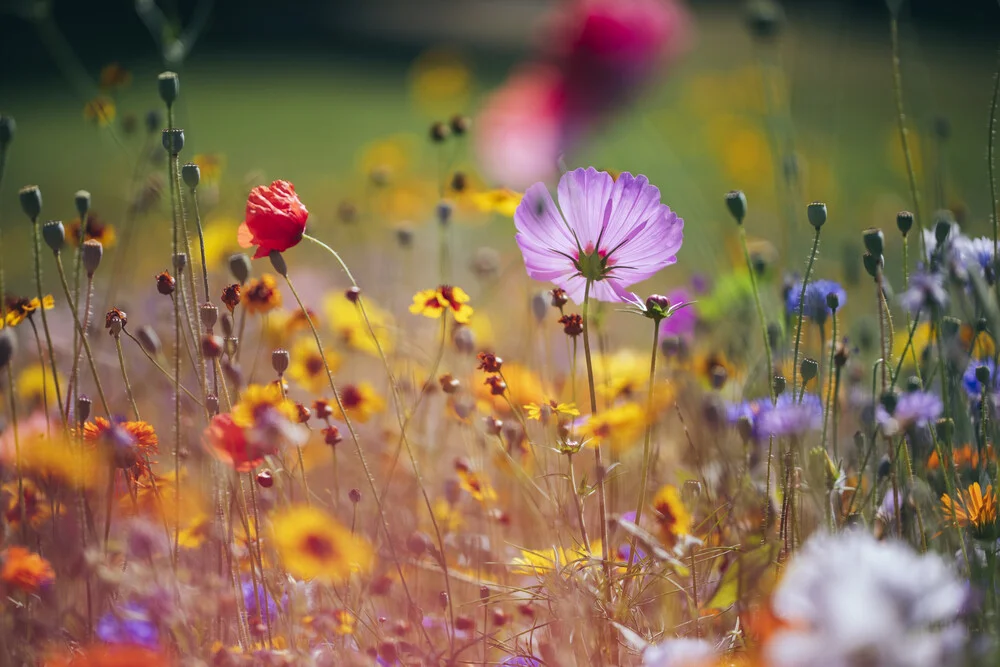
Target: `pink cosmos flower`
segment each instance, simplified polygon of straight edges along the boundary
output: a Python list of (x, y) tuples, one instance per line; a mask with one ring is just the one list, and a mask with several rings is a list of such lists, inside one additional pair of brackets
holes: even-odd
[(550, 281), (564, 290), (577, 304), (583, 301), (587, 282), (592, 280), (591, 297), (602, 301), (619, 302), (638, 302), (637, 297), (625, 290), (628, 286), (648, 278), (664, 267), (676, 263), (676, 254), (683, 243), (683, 220), (662, 202), (659, 189), (649, 183), (646, 177), (623, 173), (615, 180), (607, 173), (591, 168), (573, 170), (563, 175), (558, 186), (558, 209), (543, 182), (529, 187), (515, 213), (516, 240), (522, 252), (529, 276), (539, 281)]

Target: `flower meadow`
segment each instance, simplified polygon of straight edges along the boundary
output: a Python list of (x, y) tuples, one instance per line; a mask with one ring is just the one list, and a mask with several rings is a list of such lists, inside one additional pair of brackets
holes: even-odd
[[(626, 113), (691, 47), (695, 19), (675, 0), (578, 0), (559, 4), (544, 21), (544, 41), (474, 108), (456, 108), (428, 127), (422, 139), (438, 169), (416, 174), (398, 140), (376, 146), (362, 159), (364, 178), (338, 206), (336, 223), (310, 212), (324, 194), (281, 177), (228, 181), (224, 157), (189, 150), (200, 128), (177, 121), (185, 94), (183, 68), (142, 79), (114, 64), (100, 72), (100, 95), (83, 105), (83, 121), (140, 145), (123, 217), (105, 220), (100, 197), (9, 181), (23, 148), (16, 119), (0, 114), (0, 199), (21, 209), (0, 226), (0, 666), (427, 665), (718, 667), (885, 667), (994, 664), (1000, 657), (1000, 534), (995, 439), (1000, 433), (1000, 269), (994, 148), (1000, 76), (993, 83), (983, 180), (991, 206), (979, 217), (926, 191), (907, 117), (897, 33), (900, 3), (887, 4), (895, 135), (906, 178), (905, 207), (868, 229), (812, 196), (790, 169), (773, 173), (774, 223), (757, 229), (756, 179), (738, 169), (711, 204), (726, 224), (710, 241), (720, 269), (700, 272), (690, 249), (705, 223), (674, 204), (680, 185), (652, 180), (628, 165), (575, 164), (570, 156)], [(778, 4), (752, 2), (744, 28), (763, 51), (779, 39), (785, 22)], [(132, 84), (156, 101), (142, 122), (117, 113), (115, 91)], [(818, 257), (834, 230), (855, 237), (855, 251), (839, 271)], [(470, 219), (501, 246), (470, 248)], [(427, 211), (427, 224), (399, 225), (399, 209)]]

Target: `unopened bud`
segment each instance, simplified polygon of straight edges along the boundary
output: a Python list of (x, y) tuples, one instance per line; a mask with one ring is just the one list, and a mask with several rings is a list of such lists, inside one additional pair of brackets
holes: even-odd
[(739, 226), (742, 224), (747, 212), (747, 201), (745, 195), (742, 191), (731, 191), (725, 195), (726, 204), (729, 211)]
[(362, 495), (358, 488), (352, 488), (349, 492), (349, 499), (353, 504), (357, 504), (361, 501)]
[(193, 190), (197, 188), (200, 183), (200, 167), (194, 163), (187, 163), (182, 166), (181, 171), (182, 179), (189, 188)]
[(84, 422), (89, 418), (92, 407), (92, 401), (86, 396), (81, 396), (77, 399), (76, 406), (76, 418), (78, 422), (82, 424)]
[(46, 243), (54, 253), (58, 254), (65, 244), (65, 229), (62, 221), (49, 221), (42, 226), (42, 236)]
[(84, 190), (80, 190), (75, 193), (74, 200), (76, 210), (81, 220), (85, 220), (89, 212), (91, 204), (91, 195), (89, 191)]
[(12, 141), (16, 131), (16, 124), (14, 119), (10, 116), (0, 115), (0, 152), (5, 151)]
[(17, 341), (11, 328), (0, 329), (0, 369), (4, 368), (10, 363), (16, 351)]
[(810, 358), (804, 358), (800, 365), (800, 370), (804, 384), (815, 378), (817, 375), (819, 366), (817, 360)]
[(274, 270), (280, 275), (284, 277), (287, 276), (287, 266), (282, 253), (276, 250), (272, 250), (268, 256)]
[(158, 355), (162, 348), (161, 341), (153, 328), (148, 325), (143, 325), (138, 330), (135, 335), (141, 347), (152, 356)]
[(42, 198), (40, 190), (37, 185), (30, 185), (22, 188), (19, 192), (19, 198), (22, 209), (27, 217), (34, 222), (40, 216), (42, 205)]
[(179, 76), (175, 73), (170, 71), (166, 71), (158, 74), (158, 89), (161, 100), (169, 107), (173, 105), (179, 94)]
[(879, 256), (883, 254), (884, 248), (884, 236), (882, 230), (877, 228), (868, 228), (863, 233), (863, 239), (866, 250), (872, 255)]

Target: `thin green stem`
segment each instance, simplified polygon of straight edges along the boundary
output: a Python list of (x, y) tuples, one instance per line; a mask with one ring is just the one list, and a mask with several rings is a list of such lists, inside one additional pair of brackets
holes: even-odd
[(799, 361), (799, 354), (804, 314), (804, 307), (805, 295), (810, 279), (812, 269), (818, 249), (820, 237), (820, 227), (817, 227), (815, 233), (812, 247), (803, 280), (799, 298), (797, 302), (798, 313), (793, 355), (792, 381), (791, 388), (793, 392), (793, 397), (796, 389)]
[[(96, 364), (86, 331), (84, 326), (79, 320), (76, 309), (71, 298), (68, 285), (60, 256), (56, 254), (56, 260), (57, 268), (62, 286), (73, 315), (74, 323), (86, 355), (104, 411), (108, 416), (112, 415), (97, 369)], [(90, 293), (92, 293), (92, 280), (88, 280), (88, 303)]]
[[(987, 159), (990, 195), (993, 248), (994, 256), (996, 253), (996, 249), (1000, 243), (1000, 227), (997, 191), (997, 183), (995, 173), (995, 152), (997, 112), (1000, 101), (1000, 48), (998, 48), (998, 58), (997, 69), (994, 75), (994, 83), (990, 108), (987, 150)], [(1000, 281), (994, 280), (994, 284), (998, 304), (1000, 304)]]
[[(914, 213), (918, 230), (923, 219), (919, 194), (906, 125), (906, 119), (904, 108), (899, 46), (898, 21), (894, 12), (890, 21), (893, 87), (896, 106), (898, 130), (907, 171), (909, 187), (914, 207)], [(922, 250), (926, 253), (923, 240), (923, 234), (920, 235)]]
[(766, 379), (769, 395), (774, 404), (776, 397), (772, 375), (774, 370), (771, 348), (767, 328), (767, 323), (761, 301), (754, 267), (750, 257), (744, 225), (740, 224), (739, 229), (740, 242), (751, 281), (751, 286), (758, 318), (760, 323), (762, 339), (765, 351), (767, 366)]
[(124, 355), (119, 335), (114, 335), (114, 339), (123, 382), (126, 392), (127, 398), (133, 411), (134, 416), (137, 421), (141, 420), (140, 414), (127, 373)]
[[(837, 333), (837, 312), (834, 308), (831, 315), (832, 324), (831, 327), (831, 347), (827, 372), (828, 386), (822, 431), (821, 446), (825, 452), (827, 446), (827, 437), (828, 425), (833, 404), (837, 399), (834, 393), (835, 360)], [(836, 442), (834, 446), (836, 449)]]
[[(41, 226), (36, 218), (32, 219), (34, 242), (34, 269), (37, 295), (39, 300), (42, 323), (45, 336), (54, 388), (58, 405), (62, 406), (62, 397), (54, 349), (44, 306), (44, 294), (42, 286), (41, 261)], [(66, 418), (62, 418), (63, 427), (66, 428)]]

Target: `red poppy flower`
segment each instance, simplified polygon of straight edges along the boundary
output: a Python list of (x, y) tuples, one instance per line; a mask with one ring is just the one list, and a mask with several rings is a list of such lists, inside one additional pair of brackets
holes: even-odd
[(252, 470), (263, 462), (263, 453), (260, 448), (254, 447), (248, 441), (244, 428), (235, 423), (230, 413), (225, 413), (214, 416), (204, 433), (204, 440), (214, 454), (221, 460), (230, 465), (238, 472), (247, 472)]
[(239, 226), (238, 241), (241, 247), (248, 248), (258, 246), (254, 259), (268, 256), (272, 250), (282, 252), (298, 244), (302, 238), (308, 217), (308, 211), (298, 197), (292, 184), (282, 180), (276, 180), (269, 186), (258, 186), (253, 189), (248, 197), (245, 222)]

